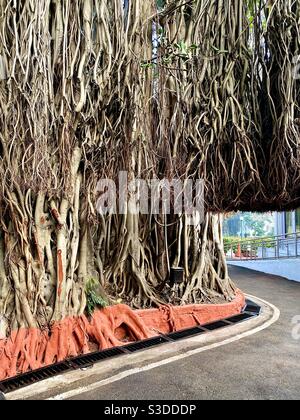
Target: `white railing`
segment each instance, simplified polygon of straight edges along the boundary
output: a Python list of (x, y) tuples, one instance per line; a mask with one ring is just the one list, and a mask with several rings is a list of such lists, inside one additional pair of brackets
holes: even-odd
[(300, 257), (300, 232), (297, 233), (263, 238), (247, 240), (242, 239), (239, 241), (233, 242), (225, 245), (225, 252), (229, 261), (244, 260), (262, 260), (288, 258), (295, 258)]

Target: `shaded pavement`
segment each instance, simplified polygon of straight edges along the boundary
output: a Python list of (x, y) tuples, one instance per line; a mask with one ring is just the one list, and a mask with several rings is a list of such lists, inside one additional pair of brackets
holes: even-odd
[(155, 369), (137, 374), (75, 398), (73, 399), (111, 400), (140, 400), (235, 399), (295, 399), (300, 399), (300, 340), (296, 340), (292, 335), (293, 326), (292, 321), (295, 316), (300, 315), (300, 283), (293, 282), (282, 278), (232, 266), (230, 269), (231, 275), (237, 286), (247, 293), (268, 301), (278, 307), (282, 313), (278, 322), (262, 332), (225, 346), (198, 354), (177, 362), (162, 366)]

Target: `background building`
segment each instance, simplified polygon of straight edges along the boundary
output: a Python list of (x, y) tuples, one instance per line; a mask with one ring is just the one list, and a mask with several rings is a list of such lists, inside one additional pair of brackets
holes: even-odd
[(275, 234), (276, 236), (296, 233), (296, 232), (300, 232), (300, 209), (296, 210), (298, 211), (289, 212), (277, 213), (276, 212), (274, 216), (275, 220)]
[(264, 238), (260, 244), (256, 242), (257, 250), (256, 254), (253, 259), (244, 259), (230, 260), (229, 264), (243, 267), (262, 272), (279, 276), (295, 281), (300, 282), (300, 273), (299, 269), (300, 253), (300, 208), (296, 211), (290, 212), (274, 213), (273, 217), (274, 223), (274, 233), (278, 238), (269, 239), (268, 243)]

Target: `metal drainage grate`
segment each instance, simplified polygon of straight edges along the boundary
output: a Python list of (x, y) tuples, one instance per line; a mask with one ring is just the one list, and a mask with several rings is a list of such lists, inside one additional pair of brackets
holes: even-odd
[(145, 349), (149, 348), (165, 343), (169, 342), (170, 341), (166, 338), (162, 336), (158, 337), (157, 337), (147, 340), (145, 340), (123, 346), (125, 347), (123, 348), (131, 353), (139, 351)]
[(200, 327), (196, 327), (194, 328), (188, 329), (175, 332), (168, 334), (168, 337), (174, 341), (180, 340), (183, 339), (197, 335), (203, 334), (203, 333), (207, 332), (206, 330)]
[(218, 321), (204, 326), (205, 328), (206, 329), (210, 331), (214, 331), (214, 330), (230, 326), (230, 323), (226, 321)]
[(54, 365), (23, 374), (7, 380), (0, 382), (0, 391), (5, 394), (28, 386), (40, 381), (56, 376), (60, 374), (65, 373), (71, 370), (73, 370), (71, 365), (67, 362), (61, 362), (63, 363), (58, 363)]
[(249, 313), (243, 313), (239, 315), (237, 315), (227, 319), (226, 321), (227, 321), (233, 324), (239, 323), (247, 320), (251, 318), (253, 318), (254, 315)]
[(126, 354), (124, 350), (120, 347), (116, 347), (116, 348), (109, 349), (89, 354), (73, 358), (69, 360), (69, 362), (75, 370), (76, 369), (80, 369), (85, 368), (91, 366), (100, 361), (108, 358), (112, 358), (117, 356)]
[(258, 315), (261, 313), (261, 307), (254, 302), (249, 300), (246, 301), (247, 305), (245, 309), (245, 312), (249, 312)]

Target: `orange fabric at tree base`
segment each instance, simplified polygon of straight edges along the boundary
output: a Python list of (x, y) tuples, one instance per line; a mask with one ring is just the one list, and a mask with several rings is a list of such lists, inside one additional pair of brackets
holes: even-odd
[(97, 349), (101, 350), (156, 336), (160, 333), (164, 334), (220, 320), (240, 313), (245, 305), (245, 298), (242, 292), (238, 291), (235, 299), (232, 303), (216, 304), (190, 305), (178, 307), (168, 305), (155, 309), (140, 310), (134, 311), (126, 305), (117, 305), (96, 311), (90, 320), (85, 316), (74, 318), (68, 318), (53, 324), (50, 331), (35, 329), (22, 329), (12, 332), (9, 338), (0, 341), (0, 381), (10, 377), (62, 361), (71, 357), (89, 353)]
[(235, 299), (232, 303), (218, 304), (207, 304), (178, 306), (165, 306), (158, 309), (138, 310), (136, 312), (150, 329), (166, 334), (171, 332), (206, 324), (219, 320), (241, 313), (241, 312), (245, 305), (245, 295), (240, 291), (238, 291)]

